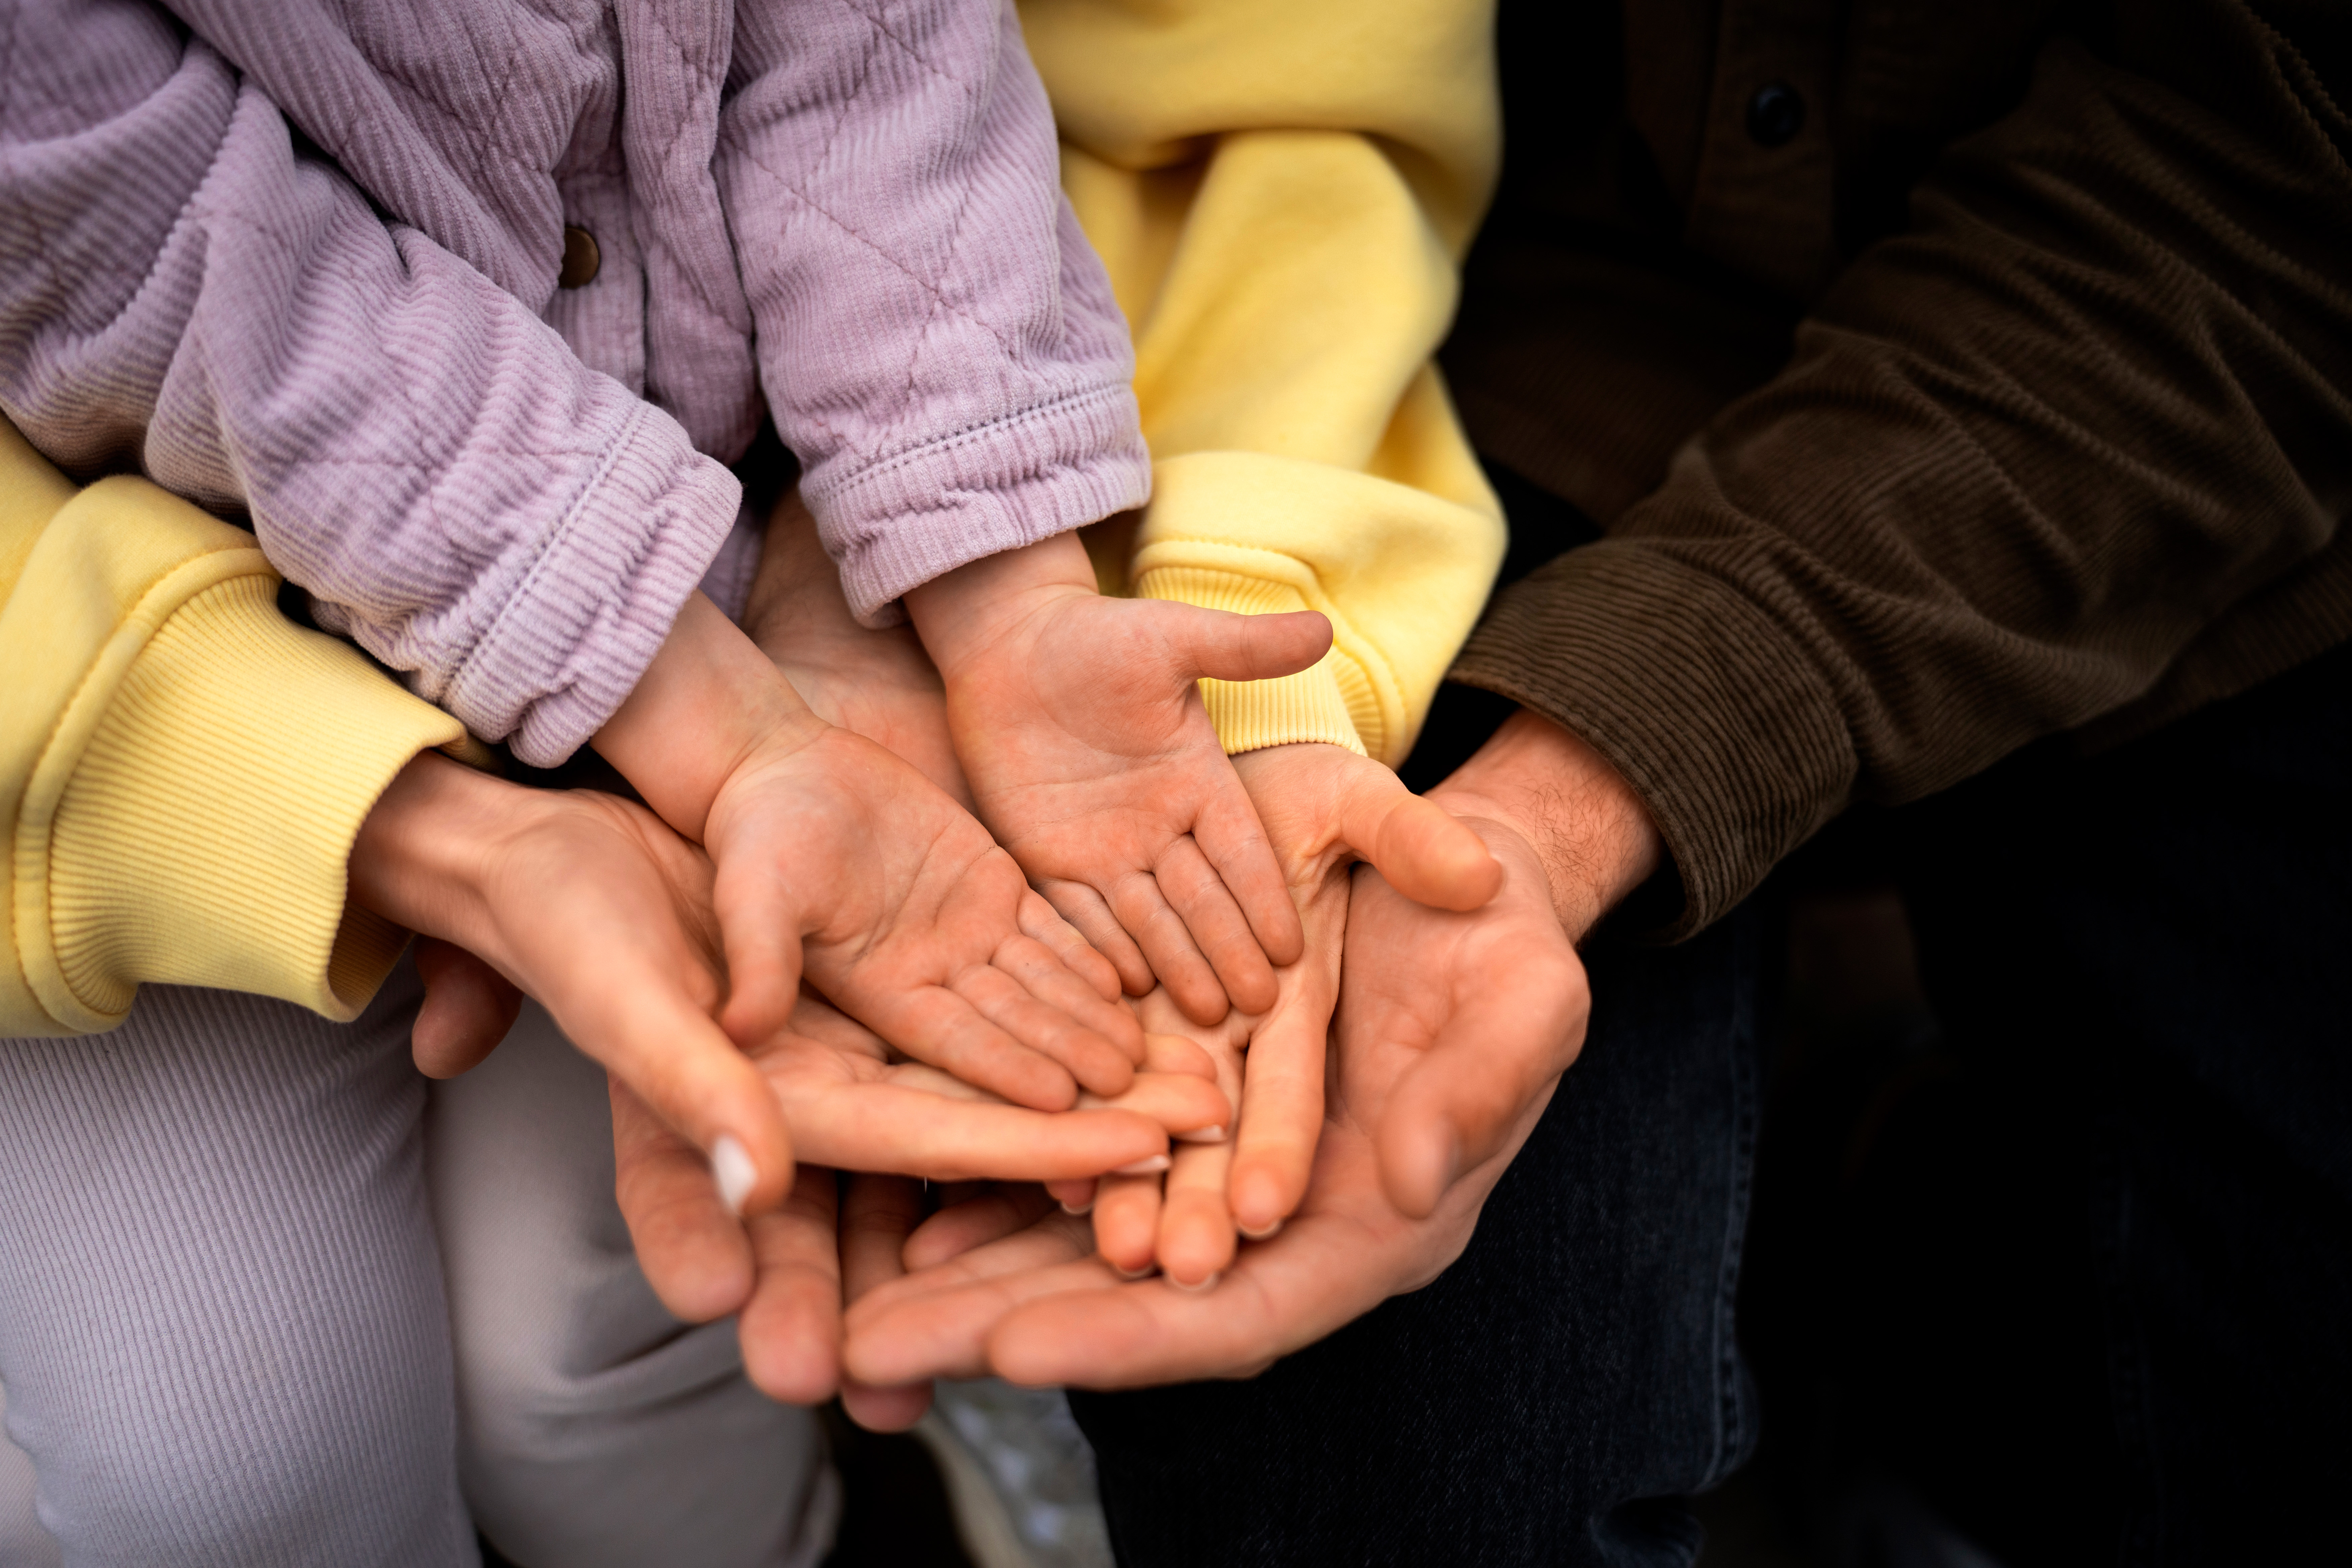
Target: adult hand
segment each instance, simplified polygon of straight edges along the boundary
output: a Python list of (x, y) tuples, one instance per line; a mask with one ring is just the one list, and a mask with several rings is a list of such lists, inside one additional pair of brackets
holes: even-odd
[(1503, 888), (1488, 905), (1464, 914), (1406, 900), (1370, 868), (1356, 871), (1328, 1103), (1308, 1189), (1296, 1216), (1275, 1238), (1245, 1247), (1213, 1294), (1188, 1294), (1161, 1279), (1125, 1282), (1089, 1247), (1082, 1223), (1059, 1214), (878, 1288), (850, 1310), (845, 1362), (856, 1377), (880, 1386), (992, 1372), (1020, 1382), (1118, 1387), (1212, 1376), (1248, 1376), (1400, 1292), (1423, 1286), (1461, 1253), (1488, 1192), (1527, 1136), (1581, 1043), (1588, 997), (1571, 940), (1645, 877), (1659, 857), (1654, 830), (1630, 789), (1587, 747), (1545, 721), (1522, 714), (1433, 797), (1465, 816), (1504, 868)]

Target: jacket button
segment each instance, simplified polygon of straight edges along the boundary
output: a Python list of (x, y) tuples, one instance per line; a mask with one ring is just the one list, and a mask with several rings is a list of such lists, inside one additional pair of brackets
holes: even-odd
[(1806, 110), (1804, 100), (1792, 87), (1782, 81), (1769, 81), (1758, 89), (1749, 101), (1745, 120), (1749, 137), (1762, 147), (1777, 148), (1791, 141), (1803, 127)]
[(594, 237), (586, 229), (574, 226), (567, 226), (564, 230), (564, 242), (561, 268), (557, 280), (560, 288), (566, 289), (579, 289), (592, 282), (597, 275), (601, 262), (600, 251)]

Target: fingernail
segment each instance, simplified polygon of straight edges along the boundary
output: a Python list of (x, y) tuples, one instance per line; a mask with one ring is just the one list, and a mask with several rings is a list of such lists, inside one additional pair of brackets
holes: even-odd
[(1061, 1202), (1060, 1205), (1066, 1213), (1075, 1216), (1082, 1216), (1089, 1214), (1094, 1205), (1092, 1200), (1081, 1205), (1075, 1205), (1066, 1201)]
[(740, 1215), (744, 1203), (758, 1181), (756, 1168), (742, 1144), (732, 1134), (722, 1134), (713, 1143), (710, 1154), (712, 1173), (722, 1201), (730, 1215)]
[(1177, 1279), (1171, 1275), (1168, 1277), (1169, 1283), (1181, 1290), (1190, 1293), (1205, 1293), (1214, 1289), (1222, 1278), (1221, 1272), (1213, 1272), (1197, 1283), (1188, 1284)]
[(1223, 1124), (1174, 1134), (1179, 1141), (1202, 1143), (1213, 1143), (1222, 1142), (1225, 1139), (1225, 1129)]
[(1122, 1175), (1144, 1175), (1167, 1171), (1171, 1165), (1170, 1156), (1163, 1154), (1156, 1154), (1116, 1168), (1111, 1173)]
[(1237, 1226), (1240, 1234), (1247, 1239), (1257, 1241), (1270, 1238), (1282, 1229), (1285, 1222), (1282, 1218), (1278, 1217), (1263, 1228), (1255, 1230), (1244, 1226)]
[(1151, 1276), (1156, 1270), (1155, 1266), (1148, 1264), (1139, 1269), (1130, 1271), (1114, 1263), (1110, 1266), (1121, 1279), (1131, 1281), (1143, 1279)]

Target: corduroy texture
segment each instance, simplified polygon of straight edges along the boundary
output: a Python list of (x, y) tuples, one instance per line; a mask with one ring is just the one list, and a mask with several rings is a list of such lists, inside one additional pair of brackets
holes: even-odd
[(1244, 0), (1192, 0), (1144, 8), (1078, 0), (1024, 0), (1022, 17), (1061, 125), (1065, 184), (1136, 335), (1136, 391), (1156, 468), (1154, 498), (1136, 533), (1128, 582), (1135, 593), (1235, 609), (1318, 608), (1333, 617), (1339, 644), (1323, 667), (1279, 683), (1203, 689), (1229, 752), (1296, 741), (1328, 741), (1394, 763), (1406, 754), (1443, 671), (1488, 594), (1505, 543), (1500, 516), (1429, 361), (1454, 311), (1458, 261), (1493, 184), (1497, 149), (1489, 7), (1435, 0), (1315, 1), (1270, 6)]
[[(767, 410), (803, 465), (806, 493), (859, 611), (878, 619), (903, 589), (968, 561), (1142, 503), (1150, 476), (1128, 389), (1132, 353), (1107, 282), (1058, 194), (1051, 114), (1009, 6), (925, 0), (880, 17), (846, 0), (758, 6), (623, 0), (556, 16), (522, 1), (249, 7), (182, 0), (191, 36), (145, 0), (11, 0), (0, 28), (0, 405), (42, 450), (79, 475), (131, 467), (205, 506), (245, 508), (271, 562), (310, 594), (320, 624), (344, 632), (470, 726), (534, 764), (558, 763), (598, 729), (633, 686), (734, 522), (740, 487), (726, 471)], [(556, 289), (566, 224), (591, 229), (603, 260), (586, 287)]]
[[(1639, 789), (1671, 847), (1688, 901), (1666, 933), (1685, 934), (1729, 909), (1780, 858), (1851, 802), (1916, 800), (2053, 732), (2099, 748), (2252, 687), (2352, 635), (2352, 45), (2315, 11), (2203, 0), (2120, 3), (2104, 40), (2054, 35), (2055, 13), (2023, 0), (1971, 13), (1945, 38), (1864, 5), (1853, 25), (1867, 47), (1841, 137), (1885, 155), (1825, 184), (1813, 164), (1830, 144), (1797, 142), (1782, 183), (1767, 158), (1706, 222), (1712, 153), (1695, 154), (1690, 235), (1788, 213), (1790, 244), (1896, 228), (1835, 272), (1777, 378), (1721, 411), (1675, 458), (1656, 492), (1615, 517), (1603, 542), (1561, 557), (1503, 595), (1456, 664), (1454, 679), (1513, 697), (1586, 736)], [(1465, 403), (1528, 410), (1503, 428), (1538, 475), (1570, 491), (1585, 474), (1604, 508), (1612, 468), (1577, 410), (1607, 388), (1523, 372), (1533, 361), (1482, 336), (1451, 359), (1464, 375), (1494, 373)], [(1733, 58), (1697, 101), (1633, 98), (1633, 124), (1741, 122), (1751, 49), (1806, 50), (1822, 41), (1732, 5), (1717, 44)], [(1570, 246), (1560, 191), (1531, 188), (1498, 229), (1500, 251), (1526, 268)], [(1925, 179), (1917, 147), (1895, 160), (1896, 128), (1923, 114), (1948, 146)], [(1783, 244), (1748, 278), (1747, 298), (1816, 268)], [(1655, 374), (1688, 370), (1695, 397), (1723, 378), (1658, 334)], [(2010, 50), (2043, 37), (2031, 82), (2002, 97)], [(1472, 309), (1480, 333), (1507, 331), (1504, 314)], [(1661, 454), (1675, 438), (1662, 428), (1640, 449)], [(1579, 342), (1548, 340), (1573, 365)]]
[(421, 1161), (425, 1085), (409, 1062), (406, 1037), (419, 989), (406, 970), (354, 1025), (336, 1026), (279, 1001), (163, 986), (143, 990), (128, 1020), (105, 1041), (0, 1038), (0, 1369), (6, 1373), (8, 1432), (38, 1466), (44, 1525), (66, 1545), (66, 1561), (96, 1568), (472, 1568), (478, 1554), (458, 1486), (449, 1331)]
[(17, 561), (0, 614), (0, 828), (5, 828), (10, 952), (0, 970), (0, 1028), (17, 1035), (111, 1028), (146, 980), (209, 984), (280, 996), (336, 1018), (352, 1018), (390, 969), (405, 935), (346, 904), (346, 864), (360, 825), (392, 776), (419, 751), (464, 738), (457, 721), (399, 689), (348, 647), (287, 623), (274, 602), (279, 581), (247, 535), (141, 480), (119, 477), (78, 492), (0, 423), (0, 558)]

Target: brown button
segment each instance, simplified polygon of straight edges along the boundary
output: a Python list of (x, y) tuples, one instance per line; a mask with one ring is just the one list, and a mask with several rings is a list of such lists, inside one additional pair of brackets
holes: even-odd
[(593, 236), (586, 229), (574, 226), (567, 226), (564, 230), (564, 244), (561, 268), (557, 280), (560, 288), (567, 289), (580, 289), (593, 281), (599, 270), (601, 259), (598, 245)]

